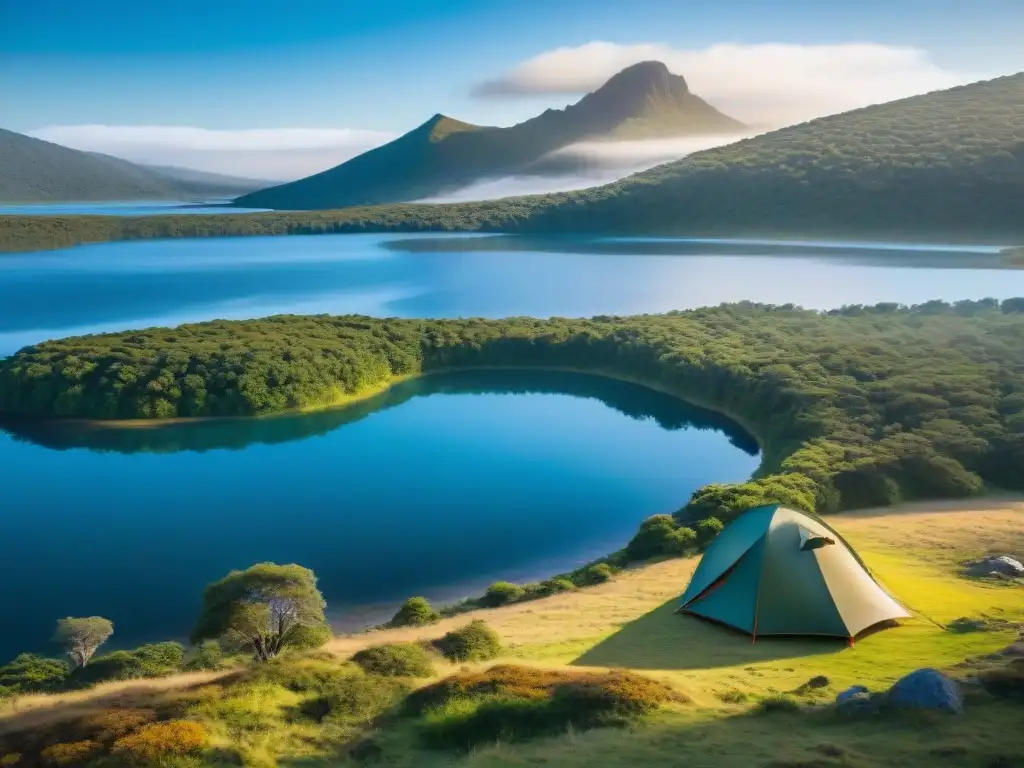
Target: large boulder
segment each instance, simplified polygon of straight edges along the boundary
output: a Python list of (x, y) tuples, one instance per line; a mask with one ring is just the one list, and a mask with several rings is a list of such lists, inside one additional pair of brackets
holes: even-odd
[(966, 568), (967, 575), (977, 577), (987, 577), (1024, 578), (1024, 565), (1018, 560), (1007, 555), (985, 557), (987, 558), (968, 564)]
[(902, 709), (928, 709), (945, 711), (961, 715), (964, 709), (963, 700), (956, 682), (935, 669), (923, 668), (914, 671), (897, 681), (887, 692), (885, 700), (887, 706)]

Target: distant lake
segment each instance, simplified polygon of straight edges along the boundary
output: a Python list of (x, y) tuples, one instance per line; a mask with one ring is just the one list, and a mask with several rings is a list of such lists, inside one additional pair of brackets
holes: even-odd
[(918, 303), (937, 298), (949, 300), (1024, 296), (1024, 270), (1006, 269), (996, 247), (844, 243), (795, 244), (736, 240), (419, 235), (322, 235), (306, 236), (147, 241), (100, 244), (42, 253), (0, 255), (0, 356), (45, 339), (77, 334), (223, 318), (251, 318), (280, 313), (359, 313), (380, 316), (432, 317), (581, 316), (662, 312), (740, 300), (830, 308), (845, 304), (888, 302)]
[(267, 209), (226, 208), (219, 204), (229, 200), (215, 200), (206, 202), (166, 201), (128, 201), (32, 204), (0, 204), (0, 215), (93, 215), (138, 216), (179, 214), (214, 214), (260, 212)]
[(0, 429), (0, 466), (4, 467), (3, 520), (0, 554), (5, 601), (18, 607), (18, 633), (0, 635), (0, 664), (21, 650), (46, 650), (54, 620), (65, 615), (103, 615), (113, 620), (119, 645), (186, 636), (196, 618), (204, 585), (231, 570), (265, 560), (300, 563), (316, 571), (335, 626), (349, 628), (387, 619), (403, 599), (419, 593), (443, 602), (475, 594), (496, 579), (524, 581), (564, 572), (624, 545), (644, 517), (676, 510), (704, 483), (743, 481), (758, 465), (755, 442), (720, 416), (637, 386), (597, 377), (555, 372), (480, 371), (430, 376), (400, 385), (373, 400), (349, 408), (308, 415), (202, 422), (149, 429)]

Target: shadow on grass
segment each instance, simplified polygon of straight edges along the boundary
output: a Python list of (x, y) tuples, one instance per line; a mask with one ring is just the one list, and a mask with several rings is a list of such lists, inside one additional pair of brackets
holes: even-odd
[(574, 661), (573, 665), (659, 670), (703, 669), (840, 652), (846, 648), (846, 643), (830, 638), (762, 638), (753, 643), (750, 635), (688, 615), (676, 613), (679, 603), (676, 597), (656, 609), (625, 625), (617, 632), (594, 646)]

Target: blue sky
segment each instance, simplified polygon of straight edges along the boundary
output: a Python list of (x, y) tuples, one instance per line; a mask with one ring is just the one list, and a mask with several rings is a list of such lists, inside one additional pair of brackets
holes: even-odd
[[(839, 4), (824, 0), (718, 0), (696, 3), (685, 0), (443, 0), (356, 2), (345, 0), (186, 0), (147, 2), (135, 0), (0, 0), (0, 126), (30, 133), (49, 126), (191, 126), (213, 131), (282, 128), (355, 129), (390, 134), (407, 130), (439, 111), (475, 122), (506, 124), (526, 118), (547, 106), (563, 106), (579, 97), (542, 86), (513, 98), (473, 98), (470, 91), (481, 81), (501, 78), (522, 63), (557, 48), (576, 48), (596, 40), (621, 45), (649, 44), (680, 51), (701, 51), (717, 44), (815, 46), (863, 43), (915, 49), (934, 71), (921, 83), (946, 85), (936, 71), (954, 73), (960, 80), (1024, 70), (1020, 33), (1024, 28), (1024, 2), (1017, 0), (866, 0)], [(707, 70), (703, 90), (716, 90), (715, 71)], [(871, 69), (853, 56), (847, 70)], [(589, 59), (577, 57), (572, 66), (587, 67)], [(763, 70), (762, 59), (754, 57), (751, 66)], [(836, 89), (847, 88), (837, 74)]]

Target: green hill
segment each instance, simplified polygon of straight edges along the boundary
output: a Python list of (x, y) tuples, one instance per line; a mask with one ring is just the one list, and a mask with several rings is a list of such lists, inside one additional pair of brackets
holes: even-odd
[(238, 206), (297, 210), (333, 208), (417, 200), (454, 190), (483, 179), (507, 176), (523, 169), (548, 153), (580, 141), (642, 139), (738, 131), (744, 127), (690, 92), (683, 78), (672, 74), (661, 62), (645, 62), (627, 68), (610, 79), (604, 86), (563, 110), (548, 110), (539, 116), (508, 128), (474, 126), (439, 114), (403, 136), (320, 174), (244, 196), (235, 201)]
[(1024, 73), (830, 116), (693, 155), (602, 187), (570, 192), (458, 204), (408, 204), (350, 208), (338, 211), (284, 212), (198, 217), (51, 217), (46, 221), (24, 217), (0, 217), (0, 251), (20, 251), (102, 241), (158, 238), (402, 231), (455, 231), (661, 235), (697, 235), (878, 238), (997, 243), (1024, 241)]
[(0, 202), (29, 203), (172, 199), (176, 200), (228, 196), (259, 185), (258, 181), (245, 182), (239, 179), (183, 169), (143, 166), (103, 154), (76, 150), (0, 128)]

